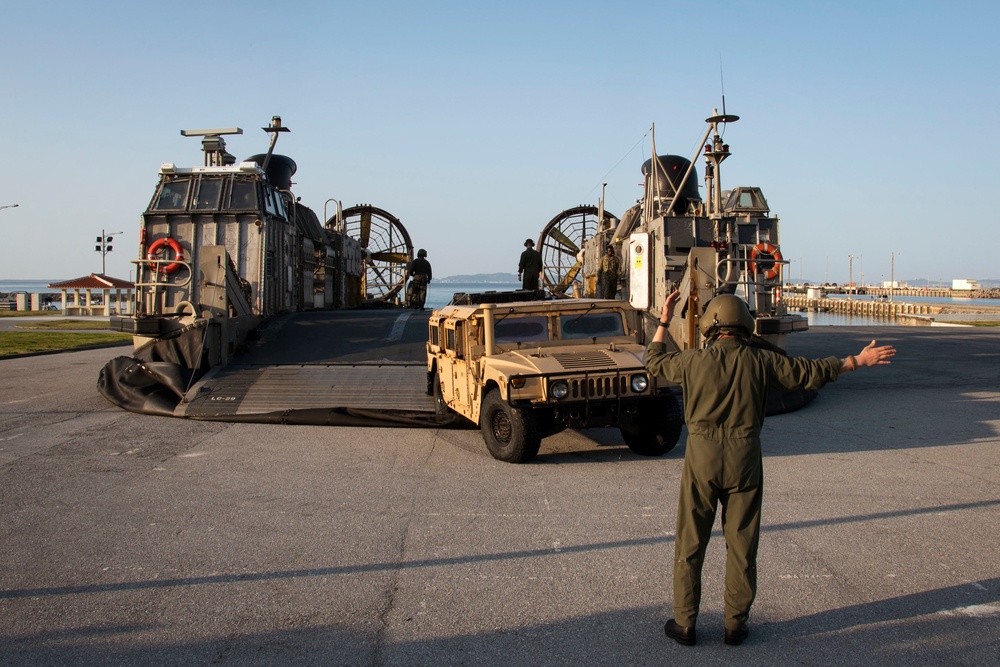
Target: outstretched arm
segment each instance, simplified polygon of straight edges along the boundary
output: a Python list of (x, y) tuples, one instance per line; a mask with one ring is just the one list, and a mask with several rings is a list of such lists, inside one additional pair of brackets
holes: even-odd
[(892, 363), (888, 360), (895, 355), (896, 349), (890, 345), (882, 346), (876, 346), (876, 341), (872, 340), (870, 344), (863, 349), (858, 355), (850, 355), (842, 360), (840, 373), (851, 371), (856, 371), (859, 367), (882, 365), (887, 365)]
[(680, 299), (680, 292), (675, 290), (668, 295), (665, 300), (663, 305), (658, 328), (651, 342), (665, 343), (667, 339), (667, 326), (673, 316), (676, 305)]

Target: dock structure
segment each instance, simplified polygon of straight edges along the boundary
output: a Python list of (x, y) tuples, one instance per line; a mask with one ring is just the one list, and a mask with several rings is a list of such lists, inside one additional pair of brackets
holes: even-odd
[(813, 298), (803, 295), (786, 295), (784, 301), (789, 310), (817, 312), (829, 312), (844, 314), (862, 315), (892, 319), (902, 316), (925, 315), (936, 315), (944, 312), (945, 307), (941, 304), (878, 300), (867, 298)]

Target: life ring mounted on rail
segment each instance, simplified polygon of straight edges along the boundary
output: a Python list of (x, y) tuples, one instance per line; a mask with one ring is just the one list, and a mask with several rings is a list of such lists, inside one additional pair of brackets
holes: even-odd
[(772, 280), (778, 278), (780, 271), (780, 263), (783, 259), (779, 248), (773, 244), (761, 242), (752, 247), (750, 255), (750, 271), (755, 274), (759, 272), (763, 274), (765, 279)]
[(166, 246), (170, 248), (174, 253), (174, 257), (172, 262), (168, 264), (159, 264), (158, 271), (164, 274), (170, 274), (175, 272), (183, 265), (184, 259), (184, 252), (182, 247), (179, 242), (169, 237), (165, 237), (155, 240), (149, 247), (147, 253), (147, 259), (153, 262), (150, 266), (153, 267), (157, 266), (156, 260), (158, 260), (157, 254)]

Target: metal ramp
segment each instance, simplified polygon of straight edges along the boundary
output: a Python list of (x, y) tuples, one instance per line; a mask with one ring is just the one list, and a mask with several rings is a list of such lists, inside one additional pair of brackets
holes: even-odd
[(253, 366), (227, 366), (208, 376), (194, 387), (177, 407), (176, 416), (200, 419), (222, 419), (298, 411), (337, 410), (373, 412), (434, 413), (434, 400), (427, 393), (426, 364), (391, 362), (386, 363), (328, 364)]

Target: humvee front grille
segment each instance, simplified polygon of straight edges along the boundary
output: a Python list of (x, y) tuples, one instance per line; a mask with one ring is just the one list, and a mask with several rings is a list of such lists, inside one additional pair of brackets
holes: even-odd
[(573, 398), (598, 398), (628, 395), (628, 379), (622, 375), (616, 376), (594, 377), (570, 380), (570, 389), (569, 396)]
[(567, 352), (555, 353), (551, 356), (559, 362), (562, 367), (568, 370), (599, 368), (612, 368), (616, 366), (614, 359), (603, 350), (590, 350), (579, 352)]

